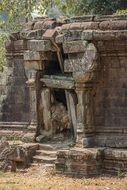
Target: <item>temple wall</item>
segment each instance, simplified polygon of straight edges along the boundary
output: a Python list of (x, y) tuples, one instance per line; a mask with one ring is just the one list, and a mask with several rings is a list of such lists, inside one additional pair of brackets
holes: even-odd
[(29, 92), (28, 88), (26, 84), (27, 76), (26, 78), (24, 67), (22, 50), (19, 45), (22, 42), (11, 40), (6, 45), (7, 52), (6, 57), (6, 63), (5, 63), (3, 72), (1, 73), (0, 80), (0, 138), (4, 136), (5, 137), (10, 140), (15, 139), (21, 139), (28, 130), (27, 128), (29, 123), (29, 106), (30, 108), (29, 101)]
[(24, 71), (23, 61), (23, 57), (21, 56), (15, 56), (13, 57), (7, 57), (7, 63), (1, 77), (2, 78), (1, 83), (1, 107), (1, 122), (28, 122), (29, 120), (29, 94), (28, 89), (25, 83), (26, 81), (26, 77)]
[[(102, 146), (119, 147), (125, 147), (127, 146), (126, 142), (127, 132), (127, 73), (127, 63), (126, 65), (127, 56), (125, 52), (126, 47), (126, 43), (122, 42), (123, 41), (120, 41), (116, 42), (109, 42), (109, 44), (107, 47), (106, 52), (108, 49), (108, 52), (104, 54), (104, 52), (100, 52), (100, 62), (99, 81), (95, 88), (96, 90), (94, 98), (94, 123), (96, 131), (96, 140), (97, 144)], [(113, 46), (115, 50), (114, 52), (113, 50)], [(121, 48), (124, 47), (124, 50)]]
[(119, 128), (126, 128), (127, 126), (127, 98), (127, 65), (126, 63), (127, 57), (115, 57), (109, 56), (111, 57), (103, 57), (102, 60), (102, 66), (100, 76), (100, 84), (98, 84), (96, 89), (95, 104), (95, 112), (94, 110), (95, 116), (95, 123), (96, 129), (109, 128), (116, 128), (116, 132), (118, 132)]

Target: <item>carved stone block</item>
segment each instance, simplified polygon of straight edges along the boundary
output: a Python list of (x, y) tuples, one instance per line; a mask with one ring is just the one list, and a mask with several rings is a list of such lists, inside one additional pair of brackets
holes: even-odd
[(34, 51), (28, 51), (30, 50), (24, 52), (24, 60), (27, 61), (36, 61), (43, 60), (47, 60), (47, 57), (45, 53)]
[(86, 48), (87, 48), (88, 42), (87, 41), (83, 41), (79, 40), (81, 41), (76, 41), (64, 42), (63, 45), (64, 53), (72, 53), (85, 52)]
[(53, 47), (50, 41), (51, 40), (28, 40), (27, 44), (27, 48), (30, 50), (37, 51), (45, 51), (43, 52), (48, 51), (52, 51), (53, 49)]

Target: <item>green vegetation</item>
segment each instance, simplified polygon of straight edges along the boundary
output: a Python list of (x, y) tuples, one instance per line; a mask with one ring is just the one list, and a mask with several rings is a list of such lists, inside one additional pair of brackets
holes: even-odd
[(5, 43), (8, 38), (8, 34), (6, 33), (0, 33), (0, 72), (3, 71), (3, 67), (6, 61), (5, 56)]
[(127, 15), (127, 9), (122, 9), (124, 10), (118, 10), (113, 14), (115, 15), (122, 16), (123, 15)]
[(76, 14), (80, 15), (85, 13), (86, 14), (90, 14), (105, 15), (112, 14), (118, 10), (118, 9), (122, 10), (121, 9), (127, 8), (127, 1), (125, 0), (81, 0), (80, 3), (77, 4), (76, 9)]
[(35, 3), (36, 5), (36, 0), (21, 0), (23, 1), (17, 0), (5, 0), (1, 2), (0, 3), (0, 12), (2, 16), (0, 20), (0, 28), (1, 28), (6, 31), (13, 32), (11, 31), (16, 31), (21, 29), (21, 24), (26, 21), (30, 16), (32, 14), (29, 14), (33, 11), (34, 7)]

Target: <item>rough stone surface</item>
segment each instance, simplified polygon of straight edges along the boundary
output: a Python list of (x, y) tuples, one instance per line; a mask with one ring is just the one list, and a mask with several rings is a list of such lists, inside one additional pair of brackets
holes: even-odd
[(100, 156), (97, 150), (95, 149), (88, 149), (74, 148), (76, 149), (64, 150), (58, 151), (57, 156), (56, 167), (56, 171), (57, 169), (58, 173), (63, 173), (68, 175), (81, 177), (82, 176), (90, 177), (91, 176), (98, 175), (100, 171), (100, 164), (99, 162)]
[(34, 143), (35, 141), (35, 133), (29, 133), (25, 134), (22, 138), (22, 141), (26, 143)]
[(21, 163), (23, 168), (28, 167), (28, 165), (31, 160), (33, 155), (34, 155), (37, 148), (37, 144), (36, 146), (28, 146), (27, 144), (27, 147), (23, 146), (25, 147), (18, 145), (9, 145), (9, 144), (6, 140), (5, 138), (2, 138), (0, 142), (0, 170), (4, 171), (4, 172), (9, 170), (13, 172), (15, 172), (17, 167), (18, 167), (17, 163)]

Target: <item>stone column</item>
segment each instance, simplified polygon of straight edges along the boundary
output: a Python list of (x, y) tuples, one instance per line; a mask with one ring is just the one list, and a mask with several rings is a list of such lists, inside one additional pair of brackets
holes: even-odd
[[(39, 83), (39, 71), (43, 71), (43, 53), (38, 51), (32, 50), (26, 50), (28, 51), (24, 51), (24, 63), (25, 71), (27, 79), (28, 79), (26, 83), (27, 83), (29, 89), (30, 101), (30, 126), (28, 127), (33, 128), (37, 133), (38, 121), (38, 102), (37, 98), (39, 91), (38, 93)], [(32, 48), (33, 47), (37, 44), (36, 43), (34, 44), (30, 41), (28, 41), (27, 44), (28, 48), (30, 48), (29, 46), (29, 42), (31, 45), (31, 43), (33, 44)]]
[(76, 91), (78, 100), (77, 109), (76, 108), (77, 114), (77, 136), (76, 143), (78, 146), (82, 146), (83, 143), (82, 143), (84, 131), (85, 125), (85, 90), (82, 86), (81, 88), (81, 83), (76, 83)]
[(29, 117), (30, 121), (30, 125), (29, 127), (36, 130), (37, 124), (37, 93), (36, 78), (36, 72), (38, 71), (32, 70), (30, 71), (29, 72), (29, 77), (27, 82), (26, 82), (28, 86), (29, 90), (30, 100), (30, 119)]
[[(44, 87), (42, 90), (41, 94), (42, 102), (43, 117), (44, 129), (47, 135), (47, 136), (51, 136), (52, 134), (53, 129), (52, 128), (52, 123), (51, 119), (52, 121), (51, 114), (51, 92), (50, 88)], [(44, 131), (43, 132), (44, 134)]]
[(95, 145), (94, 140), (94, 136), (93, 119), (93, 106), (92, 101), (93, 103), (92, 90), (93, 84), (89, 82), (86, 82), (84, 76), (78, 75), (76, 82), (76, 86), (75, 84), (78, 101), (77, 108), (77, 137), (76, 142), (77, 146), (86, 147), (92, 147)]
[(95, 128), (94, 130), (93, 115), (93, 97), (92, 93), (93, 85), (92, 83), (85, 83), (85, 123), (84, 130), (83, 145), (85, 147), (93, 147), (95, 146), (94, 137), (94, 132)]
[(74, 136), (74, 140), (76, 140), (77, 132), (76, 125), (77, 127), (76, 114), (76, 101), (77, 103), (75, 95), (76, 96), (76, 94), (74, 94), (72, 91), (68, 90), (64, 91), (66, 92), (67, 107), (68, 111), (69, 118), (72, 130), (74, 130), (72, 132)]

